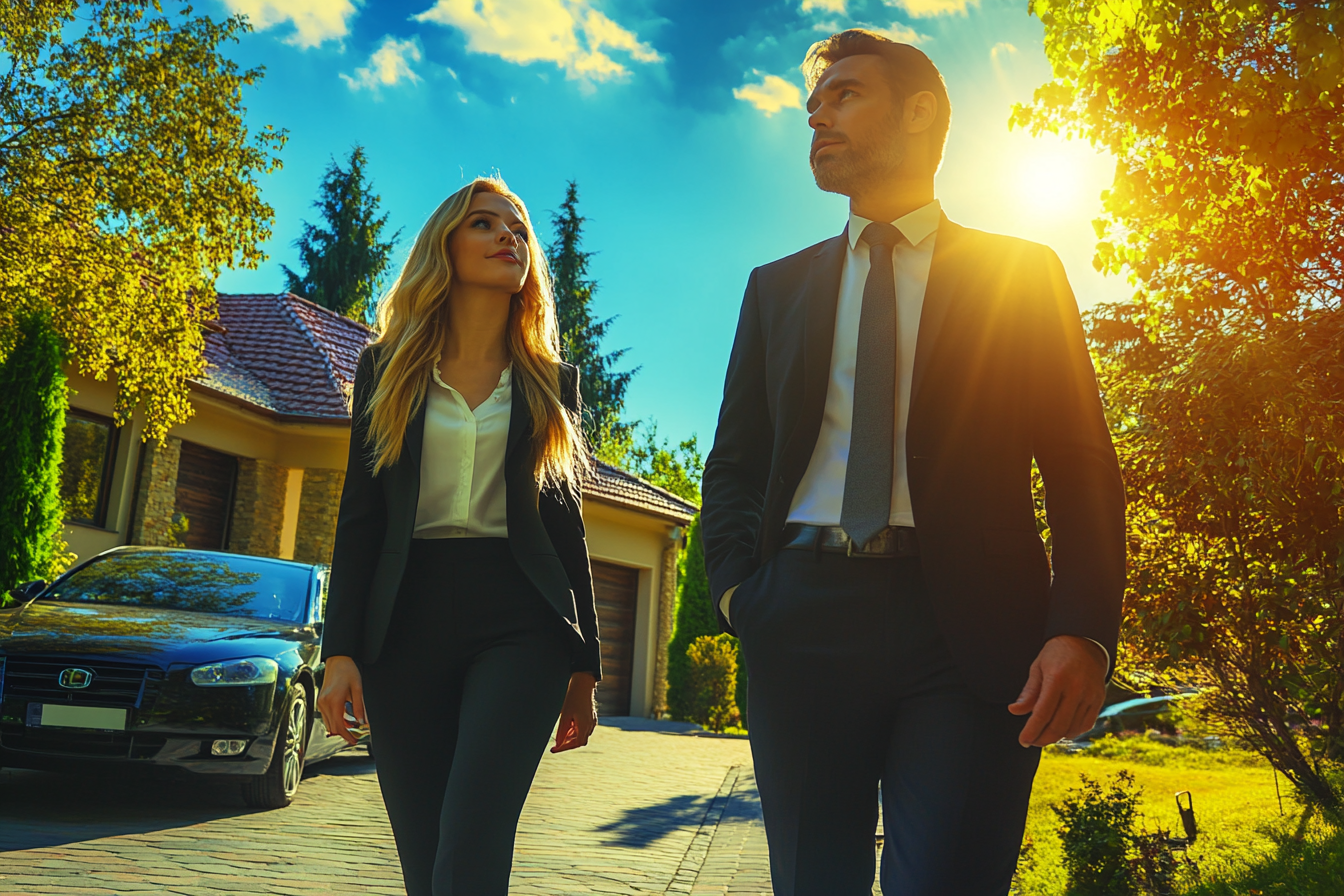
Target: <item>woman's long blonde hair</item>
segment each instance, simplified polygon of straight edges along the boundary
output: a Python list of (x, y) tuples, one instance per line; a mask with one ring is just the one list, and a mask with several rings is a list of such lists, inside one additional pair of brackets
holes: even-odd
[(577, 418), (564, 407), (560, 392), (559, 339), (548, 265), (522, 200), (498, 177), (482, 177), (450, 196), (436, 209), (417, 236), (404, 267), (379, 307), (380, 351), (377, 367), (377, 384), (367, 409), (374, 474), (397, 461), (403, 449), (408, 424), (424, 399), (432, 368), (445, 340), (453, 270), (447, 244), (451, 233), (464, 221), (475, 193), (490, 192), (510, 200), (527, 229), (530, 264), (522, 289), (512, 296), (506, 335), (516, 386), (525, 400), (533, 422), (531, 441), (535, 475), (540, 486), (575, 488), (586, 453)]

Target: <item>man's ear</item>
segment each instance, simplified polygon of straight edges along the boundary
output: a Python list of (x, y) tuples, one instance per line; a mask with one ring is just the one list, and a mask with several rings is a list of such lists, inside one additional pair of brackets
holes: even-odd
[(918, 134), (926, 131), (931, 127), (938, 112), (938, 101), (935, 95), (930, 91), (921, 91), (906, 97), (904, 112), (904, 129), (907, 134)]

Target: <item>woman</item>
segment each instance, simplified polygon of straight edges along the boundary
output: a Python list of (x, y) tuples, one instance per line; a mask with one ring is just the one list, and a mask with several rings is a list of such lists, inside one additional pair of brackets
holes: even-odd
[(410, 896), (506, 896), (518, 818), (552, 727), (559, 720), (553, 753), (584, 746), (595, 726), (594, 688), (601, 675), (596, 613), (577, 487), (586, 455), (578, 427), (578, 371), (561, 360), (547, 266), (522, 201), (499, 180), (482, 178), (449, 197), (429, 218), (380, 311), (381, 337), (361, 356), (354, 385), (350, 455), (338, 519), (323, 639), (325, 677), (318, 705), (329, 732), (355, 743), (343, 713), (348, 700), (355, 719), (376, 733), (379, 778)]

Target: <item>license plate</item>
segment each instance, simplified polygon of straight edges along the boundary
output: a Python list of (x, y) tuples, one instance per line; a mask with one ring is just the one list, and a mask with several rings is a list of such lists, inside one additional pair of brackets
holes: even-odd
[(60, 727), (105, 730), (125, 730), (127, 723), (127, 710), (123, 708), (92, 707), (55, 704), (34, 704), (28, 704), (27, 725), (33, 727)]

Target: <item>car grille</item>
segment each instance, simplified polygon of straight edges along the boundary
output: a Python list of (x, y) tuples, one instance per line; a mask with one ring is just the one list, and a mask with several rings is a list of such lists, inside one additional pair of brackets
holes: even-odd
[[(162, 669), (142, 665), (101, 661), (90, 662), (55, 657), (11, 656), (6, 658), (0, 683), (0, 697), (10, 697), (42, 702), (137, 709), (151, 706), (165, 677)], [(94, 673), (88, 688), (69, 689), (60, 685), (58, 679), (62, 671), (71, 668), (85, 669)]]

